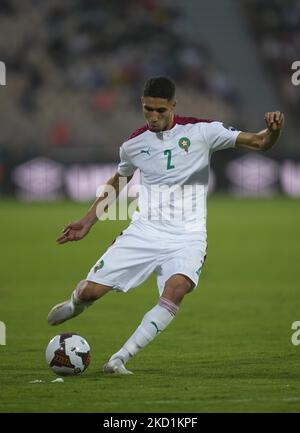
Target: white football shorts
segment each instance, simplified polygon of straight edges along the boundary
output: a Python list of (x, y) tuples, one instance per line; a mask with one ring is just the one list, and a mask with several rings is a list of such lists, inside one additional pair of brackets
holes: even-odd
[(138, 286), (144, 282), (153, 272), (157, 274), (157, 283), (160, 295), (162, 294), (166, 281), (174, 274), (183, 274), (190, 278), (194, 283), (196, 288), (201, 271), (206, 255), (206, 241), (198, 240), (184, 239), (184, 236), (174, 236), (167, 239), (161, 237), (159, 231), (149, 230), (148, 225), (135, 220), (116, 239), (91, 269), (86, 278), (89, 281), (109, 286), (118, 291), (126, 292), (130, 289)]

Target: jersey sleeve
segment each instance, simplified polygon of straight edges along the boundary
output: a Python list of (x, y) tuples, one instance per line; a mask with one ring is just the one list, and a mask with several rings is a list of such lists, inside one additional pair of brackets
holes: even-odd
[(132, 163), (129, 158), (123, 146), (123, 144), (120, 148), (120, 161), (118, 165), (118, 170), (117, 168), (118, 173), (122, 176), (126, 176), (127, 177), (133, 175), (136, 169), (136, 168)]
[(220, 122), (210, 122), (212, 123), (207, 123), (204, 132), (205, 139), (211, 153), (216, 151), (225, 149), (230, 148), (235, 146), (236, 139), (240, 132), (233, 127), (225, 125)]

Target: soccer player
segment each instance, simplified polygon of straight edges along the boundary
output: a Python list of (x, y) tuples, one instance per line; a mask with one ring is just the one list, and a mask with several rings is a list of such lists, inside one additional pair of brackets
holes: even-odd
[[(114, 187), (118, 196), (120, 189), (120, 178), (129, 182), (137, 168), (140, 170), (141, 182), (138, 211), (134, 213), (132, 221), (128, 227), (105, 252), (91, 269), (85, 280), (79, 282), (70, 299), (53, 307), (48, 316), (48, 324), (57, 325), (81, 313), (96, 300), (112, 290), (126, 292), (144, 282), (152, 272), (156, 273), (160, 297), (157, 304), (144, 316), (139, 326), (117, 353), (112, 355), (103, 368), (105, 373), (132, 374), (125, 366), (128, 360), (149, 343), (170, 324), (178, 312), (181, 303), (185, 295), (193, 291), (197, 285), (206, 254), (206, 201), (210, 158), (213, 152), (232, 147), (263, 151), (272, 147), (279, 138), (284, 122), (284, 114), (278, 111), (266, 113), (264, 118), (267, 128), (257, 133), (241, 132), (220, 122), (190, 117), (182, 117), (174, 114), (176, 103), (174, 82), (166, 77), (153, 77), (146, 82), (141, 100), (143, 111), (147, 124), (133, 133), (120, 147), (120, 161), (117, 172), (107, 182), (106, 186)], [(59, 244), (82, 239), (98, 220), (105, 198), (103, 194), (97, 199), (83, 218), (66, 226), (62, 234), (57, 240)]]

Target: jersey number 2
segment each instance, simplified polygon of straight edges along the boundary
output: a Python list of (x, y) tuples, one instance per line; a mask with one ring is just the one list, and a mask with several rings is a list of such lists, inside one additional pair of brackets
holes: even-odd
[(167, 157), (167, 170), (175, 168), (175, 167), (171, 162), (172, 154), (172, 150), (168, 149), (164, 151), (164, 155), (168, 156)]

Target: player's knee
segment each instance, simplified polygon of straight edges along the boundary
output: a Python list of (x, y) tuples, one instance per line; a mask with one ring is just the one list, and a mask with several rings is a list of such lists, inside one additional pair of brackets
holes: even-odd
[(183, 275), (172, 276), (166, 283), (162, 296), (172, 301), (177, 305), (179, 305), (186, 294), (190, 293), (193, 289), (195, 285), (189, 278)]

